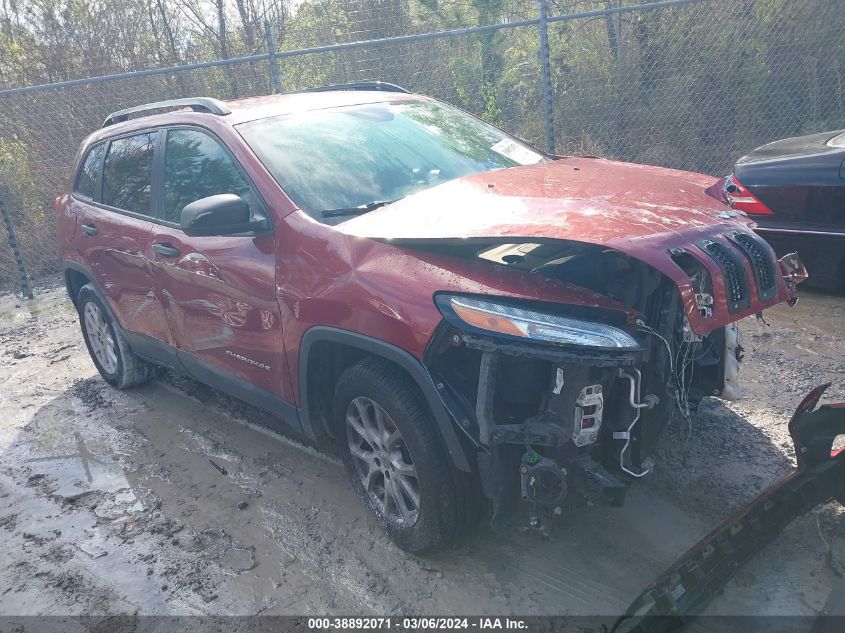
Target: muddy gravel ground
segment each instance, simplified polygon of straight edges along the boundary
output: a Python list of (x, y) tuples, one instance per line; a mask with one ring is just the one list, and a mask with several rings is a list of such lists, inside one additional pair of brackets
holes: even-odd
[[(49, 614), (566, 614), (612, 615), (620, 612), (647, 582), (732, 510), (793, 467), (794, 459), (785, 424), (797, 403), (812, 386), (831, 380), (828, 401), (845, 401), (845, 299), (805, 291), (797, 307), (780, 306), (766, 313), (767, 325), (748, 318), (742, 325), (744, 398), (732, 404), (709, 398), (689, 422), (675, 420), (661, 445), (654, 474), (634, 486), (623, 509), (597, 504), (546, 521), (547, 535), (525, 531), (501, 536), (482, 524), (465, 545), (436, 557), (418, 558), (396, 548), (370, 520), (348, 484), (339, 461), (264, 428), (275, 422), (264, 414), (193, 381), (166, 374), (137, 390), (118, 392), (100, 380), (82, 342), (75, 313), (61, 289), (42, 291), (33, 302), (0, 297), (0, 615)], [(714, 614), (814, 614), (821, 608), (845, 565), (845, 519), (833, 504), (794, 522), (776, 542), (743, 569), (708, 611)]]

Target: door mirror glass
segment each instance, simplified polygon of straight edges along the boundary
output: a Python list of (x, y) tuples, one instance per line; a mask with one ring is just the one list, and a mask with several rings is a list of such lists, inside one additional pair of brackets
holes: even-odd
[(249, 205), (241, 197), (234, 194), (217, 194), (200, 199), (185, 206), (182, 210), (180, 216), (182, 230), (189, 236), (218, 236), (248, 233), (264, 227), (265, 222), (261, 220), (251, 221)]

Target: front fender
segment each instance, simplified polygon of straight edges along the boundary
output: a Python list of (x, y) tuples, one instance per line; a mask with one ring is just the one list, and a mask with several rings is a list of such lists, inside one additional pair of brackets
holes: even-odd
[(384, 341), (350, 331), (327, 326), (315, 326), (306, 331), (300, 347), (299, 378), (300, 392), (300, 418), (304, 432), (312, 437), (318, 437), (310, 416), (309, 397), (308, 360), (312, 346), (319, 342), (329, 342), (350, 346), (391, 361), (406, 371), (416, 384), (425, 398), (452, 462), (455, 467), (465, 472), (471, 472), (470, 462), (455, 431), (454, 422), (443, 401), (429, 373), (421, 363), (407, 351)]

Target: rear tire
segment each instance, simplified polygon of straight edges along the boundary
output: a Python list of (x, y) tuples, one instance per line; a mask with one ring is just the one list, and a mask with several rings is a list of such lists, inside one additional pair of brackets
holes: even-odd
[(352, 484), (370, 512), (397, 545), (412, 553), (430, 553), (455, 543), (477, 520), (483, 502), (476, 478), (454, 469), (417, 386), (397, 367), (381, 359), (368, 358), (345, 370), (338, 379), (333, 410), (337, 443)]
[(81, 330), (90, 356), (103, 379), (117, 389), (128, 389), (148, 381), (156, 375), (157, 367), (143, 360), (132, 352), (119, 327), (114, 323), (110, 312), (92, 284), (88, 283), (81, 288), (76, 303), (79, 315)]

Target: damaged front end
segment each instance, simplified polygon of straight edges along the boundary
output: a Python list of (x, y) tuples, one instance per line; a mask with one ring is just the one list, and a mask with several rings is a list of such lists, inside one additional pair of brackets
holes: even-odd
[[(530, 525), (539, 526), (541, 509), (560, 513), (565, 506), (607, 497), (612, 505), (622, 505), (630, 482), (648, 474), (653, 466), (648, 458), (673, 415), (688, 416), (705, 395), (734, 399), (742, 350), (734, 320), (765, 298), (775, 299), (788, 281), (786, 270), (758, 238), (729, 249), (722, 241), (711, 240), (695, 253), (678, 247), (669, 255), (686, 281), (681, 284), (647, 264), (616, 251), (571, 242), (462, 244), (447, 254), (483, 259), (579, 286), (617, 302), (628, 309), (583, 305), (576, 306), (456, 293), (441, 293), (434, 298), (444, 320), (424, 359), (443, 400), (467, 438), (477, 450), (478, 469), (485, 494), (493, 503), (495, 518), (505, 521), (521, 500), (528, 502)], [(703, 263), (701, 253), (715, 252), (710, 263)], [(715, 324), (702, 334), (702, 321)], [(755, 255), (740, 259), (749, 250)]]
[(607, 493), (614, 503), (622, 503), (629, 482), (650, 472), (649, 456), (672, 415), (688, 415), (705, 396), (735, 397), (740, 348), (735, 322), (782, 302), (795, 302), (795, 285), (806, 275), (796, 256), (777, 261), (773, 249), (753, 232), (753, 222), (706, 193), (717, 180), (704, 175), (593, 158), (568, 157), (548, 162), (482, 172), (450, 180), (338, 225), (350, 237), (367, 238), (420, 253), (418, 257), (442, 272), (438, 281), (445, 294), (435, 297), (444, 321), (428, 348), (424, 360), (457, 424), (476, 448), (483, 488), (499, 512), (520, 496), (534, 507), (561, 508), (563, 499), (592, 498)]

